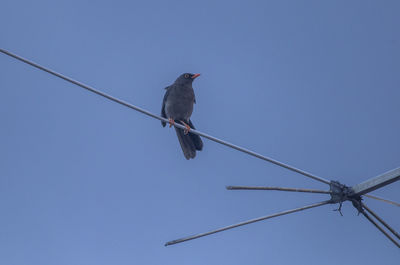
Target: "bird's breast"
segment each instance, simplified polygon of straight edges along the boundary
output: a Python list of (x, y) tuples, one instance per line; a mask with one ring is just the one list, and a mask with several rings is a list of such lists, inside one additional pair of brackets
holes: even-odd
[(189, 91), (191, 90), (186, 91), (182, 89), (171, 91), (165, 106), (166, 114), (169, 117), (171, 117), (175, 119), (181, 119), (188, 120), (192, 114), (194, 101), (194, 94), (193, 90)]

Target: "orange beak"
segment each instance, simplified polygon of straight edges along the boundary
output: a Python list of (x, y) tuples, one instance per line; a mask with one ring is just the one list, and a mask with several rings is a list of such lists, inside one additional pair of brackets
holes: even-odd
[(192, 77), (192, 79), (194, 79), (198, 77), (199, 76), (201, 75), (198, 73), (196, 75), (195, 73)]

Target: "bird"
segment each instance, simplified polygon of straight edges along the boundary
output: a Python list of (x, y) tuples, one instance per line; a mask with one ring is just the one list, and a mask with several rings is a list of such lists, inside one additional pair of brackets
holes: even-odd
[[(185, 126), (185, 130), (175, 127), (175, 128), (178, 139), (184, 155), (187, 160), (195, 158), (196, 154), (196, 151), (201, 151), (203, 148), (203, 142), (199, 136), (190, 132), (190, 129), (196, 129), (190, 119), (193, 111), (193, 107), (196, 102), (194, 91), (192, 85), (193, 81), (201, 74), (184, 73), (177, 78), (173, 84), (165, 88), (166, 90), (162, 103), (161, 114), (162, 117), (169, 120), (170, 127), (174, 125), (175, 122)], [(162, 126), (166, 127), (166, 121), (161, 121)]]

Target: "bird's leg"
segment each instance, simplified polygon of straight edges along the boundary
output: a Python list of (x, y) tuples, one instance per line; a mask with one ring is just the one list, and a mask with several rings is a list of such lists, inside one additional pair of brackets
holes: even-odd
[(168, 119), (169, 121), (170, 127), (169, 125), (170, 129), (174, 124), (175, 126), (175, 122), (174, 119), (170, 118)]
[(181, 120), (181, 121), (185, 127), (184, 132), (184, 133), (186, 136), (189, 132), (191, 128), (190, 126)]

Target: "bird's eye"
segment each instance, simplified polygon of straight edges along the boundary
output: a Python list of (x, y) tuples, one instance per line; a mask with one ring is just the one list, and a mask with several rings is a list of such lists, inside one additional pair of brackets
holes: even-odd
[(185, 74), (184, 76), (185, 78), (189, 78), (189, 74)]

